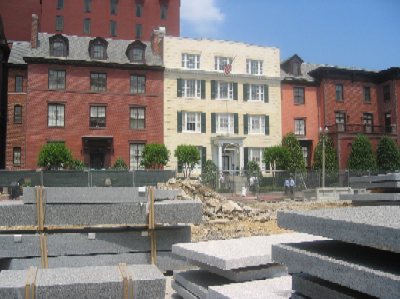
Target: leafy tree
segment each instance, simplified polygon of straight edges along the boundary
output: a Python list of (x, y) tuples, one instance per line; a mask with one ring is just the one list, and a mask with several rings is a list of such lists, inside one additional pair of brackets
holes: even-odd
[(83, 170), (85, 166), (84, 162), (78, 159), (73, 159), (69, 165), (69, 168), (73, 170)]
[(376, 169), (376, 160), (372, 148), (371, 142), (366, 136), (362, 134), (358, 134), (353, 142), (351, 152), (348, 161), (348, 168), (351, 170), (357, 170), (355, 171), (364, 170), (371, 170)]
[(73, 159), (71, 152), (65, 145), (64, 143), (48, 143), (43, 145), (39, 153), (38, 162), (38, 166), (47, 168), (48, 169), (56, 169), (67, 168), (71, 163)]
[(303, 158), (303, 155), (299, 142), (294, 134), (295, 133), (288, 133), (282, 140), (282, 146), (286, 148), (287, 148), (289, 154), (288, 159), (288, 161), (287, 170), (292, 171), (299, 171), (304, 172), (306, 168), (305, 162)]
[[(250, 189), (252, 192), (256, 192), (258, 188), (260, 180), (262, 176), (261, 171), (259, 165), (256, 161), (249, 161), (247, 165), (247, 169), (248, 169), (247, 175), (250, 187)], [(256, 180), (253, 179), (255, 178)]]
[(200, 159), (200, 156), (199, 151), (197, 147), (193, 145), (179, 145), (176, 149), (174, 155), (177, 159), (179, 164), (182, 164), (185, 178), (191, 177), (190, 176), (191, 172), (196, 163), (198, 163)]
[(276, 168), (280, 170), (285, 170), (288, 168), (289, 160), (289, 152), (287, 148), (282, 146), (272, 146), (274, 147), (265, 148), (263, 155), (263, 162), (267, 164), (276, 164)]
[(159, 144), (153, 143), (155, 144), (146, 144), (144, 147), (142, 154), (142, 158), (141, 165), (145, 167), (147, 169), (160, 169), (168, 163), (169, 159), (169, 152), (165, 146), (164, 144)]
[(398, 149), (394, 140), (387, 136), (383, 136), (380, 141), (377, 148), (377, 161), (378, 169), (381, 170), (392, 171), (400, 169), (400, 153)]
[(204, 166), (203, 164), (201, 178), (203, 183), (208, 186), (215, 189), (217, 180), (218, 175), (218, 171), (217, 167), (213, 161), (211, 160), (207, 160), (205, 164)]
[[(338, 170), (338, 161), (336, 152), (332, 138), (331, 138), (327, 136), (325, 142), (325, 170), (330, 171), (334, 171)], [(314, 151), (313, 168), (314, 169), (322, 169), (322, 154), (323, 150), (322, 137), (321, 135), (319, 141), (317, 144)]]
[(119, 170), (128, 170), (128, 167), (124, 160), (120, 157), (118, 157), (113, 166), (112, 169)]

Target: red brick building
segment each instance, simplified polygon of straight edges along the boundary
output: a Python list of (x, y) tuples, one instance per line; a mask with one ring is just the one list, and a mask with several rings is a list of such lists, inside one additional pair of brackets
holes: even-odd
[(0, 0), (0, 9), (5, 27), (5, 34), (8, 40), (30, 41), (31, 15), (35, 14), (39, 16), (39, 31), (54, 34), (58, 33), (62, 34), (84, 36), (99, 36), (107, 38), (132, 40), (137, 39), (148, 41), (154, 29), (165, 27), (167, 34), (173, 36), (180, 36), (180, 0), (11, 0)]
[(6, 169), (33, 169), (37, 167), (37, 160), (40, 149), (44, 144), (52, 142), (61, 142), (71, 149), (74, 158), (82, 160), (91, 168), (109, 168), (119, 156), (133, 169), (139, 166), (141, 149), (145, 143), (163, 143), (163, 72), (160, 39), (154, 38), (153, 42), (147, 42), (71, 36), (66, 35), (39, 33), (37, 39), (34, 33), (31, 42), (14, 43), (9, 59), (8, 112)]

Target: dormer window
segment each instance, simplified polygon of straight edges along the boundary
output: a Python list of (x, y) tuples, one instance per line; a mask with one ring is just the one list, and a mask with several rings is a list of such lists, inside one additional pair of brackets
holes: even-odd
[(301, 67), (300, 63), (296, 62), (293, 62), (292, 67), (292, 72), (294, 76), (300, 76), (301, 74), (301, 70), (300, 65)]
[(130, 44), (127, 49), (126, 54), (130, 62), (137, 63), (145, 63), (145, 53), (146, 45), (141, 42), (142, 41), (137, 40), (136, 41)]
[(99, 38), (99, 37), (95, 39), (90, 41), (89, 46), (89, 53), (91, 58), (93, 59), (102, 60), (106, 60), (107, 58), (107, 48), (108, 44), (107, 41), (102, 38)]
[(68, 55), (68, 48), (69, 42), (68, 44), (68, 39), (60, 34), (58, 34), (49, 38), (50, 51), (50, 55), (54, 57), (67, 57)]

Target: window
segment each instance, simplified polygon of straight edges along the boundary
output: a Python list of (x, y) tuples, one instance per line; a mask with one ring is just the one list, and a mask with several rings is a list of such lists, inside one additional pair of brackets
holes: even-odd
[(226, 65), (232, 64), (232, 58), (225, 57), (221, 57), (217, 56), (216, 58), (215, 56), (215, 70), (224, 71)]
[(65, 89), (65, 70), (49, 70), (48, 84), (48, 88), (54, 90), (60, 90)]
[(96, 38), (92, 40), (91, 40), (89, 44), (89, 49), (91, 58), (94, 59), (103, 60), (107, 59), (107, 50), (108, 42), (102, 38)]
[(247, 70), (247, 74), (258, 75), (262, 75), (263, 73), (263, 61), (259, 60), (252, 60), (248, 59), (246, 60)]
[(343, 85), (341, 84), (336, 84), (336, 100), (338, 101), (342, 101), (344, 100), (343, 91)]
[(112, 20), (110, 22), (110, 35), (112, 36), (116, 36), (117, 34), (117, 26), (116, 21)]
[(69, 43), (68, 38), (60, 34), (56, 34), (56, 35), (49, 37), (50, 55), (56, 57), (67, 57), (69, 48), (68, 50)]
[(143, 107), (134, 107), (130, 108), (130, 128), (133, 129), (144, 129), (145, 127), (145, 108)]
[(201, 133), (201, 113), (199, 112), (183, 112), (182, 115), (182, 126), (183, 132), (190, 132)]
[(259, 166), (261, 171), (265, 171), (265, 163), (261, 162), (263, 161), (263, 153), (264, 149), (262, 148), (249, 148), (248, 155), (249, 161), (253, 161), (257, 162)]
[(144, 147), (144, 143), (134, 143), (130, 144), (130, 169), (136, 170), (134, 169), (142, 169), (141, 165), (140, 164), (142, 160), (142, 154)]
[(369, 103), (371, 103), (371, 88), (366, 86), (364, 88), (364, 102)]
[(146, 45), (144, 44), (139, 40), (135, 40), (134, 42), (129, 45), (126, 51), (126, 54), (129, 60), (134, 63), (144, 63), (145, 61), (145, 55)]
[(336, 112), (335, 114), (335, 118), (337, 129), (337, 131), (342, 132), (346, 131), (345, 130), (346, 118), (346, 114), (343, 112)]
[(363, 120), (364, 128), (366, 133), (372, 133), (373, 131), (373, 114), (371, 113), (363, 113)]
[(91, 10), (91, 2), (93, 1), (89, 0), (84, 0), (84, 12), (90, 12)]
[(183, 79), (182, 82), (182, 97), (195, 98), (201, 98), (201, 80), (189, 80)]
[(91, 22), (90, 18), (85, 18), (83, 24), (83, 32), (86, 34), (90, 34), (91, 32)]
[(265, 116), (263, 115), (249, 115), (248, 118), (248, 123), (249, 133), (254, 134), (260, 134), (264, 135), (265, 133)]
[(297, 104), (304, 104), (305, 100), (304, 102), (305, 92), (304, 87), (295, 87), (293, 88), (294, 98), (294, 103)]
[(298, 62), (294, 62), (292, 65), (292, 74), (295, 76), (300, 76), (301, 74), (301, 66)]
[(106, 107), (104, 106), (91, 106), (90, 109), (90, 127), (94, 128), (95, 127), (106, 127)]
[(19, 147), (14, 147), (13, 150), (13, 165), (16, 166), (20, 166), (21, 164), (21, 148)]
[(234, 92), (232, 91), (234, 90), (232, 82), (227, 82), (217, 81), (216, 84), (216, 99), (228, 99), (232, 100)]
[(131, 79), (130, 92), (133, 94), (144, 94), (146, 90), (146, 80), (145, 76), (139, 75), (131, 75)]
[(162, 3), (160, 7), (160, 18), (164, 20), (165, 19), (167, 19), (168, 7), (166, 3)]
[(136, 31), (136, 39), (141, 39), (142, 37), (142, 24), (136, 24), (135, 33)]
[(22, 122), (22, 106), (20, 105), (15, 105), (14, 108), (14, 123), (17, 124), (21, 124)]
[(248, 93), (247, 98), (250, 101), (264, 101), (264, 95), (265, 89), (264, 85), (260, 85), (250, 84), (247, 90)]
[(64, 5), (64, 0), (57, 0), (57, 9), (59, 10), (63, 9)]
[(62, 31), (64, 26), (64, 21), (63, 16), (56, 16), (56, 31)]
[(143, 4), (137, 3), (136, 6), (136, 17), (142, 17), (143, 13)]
[(304, 161), (306, 166), (309, 166), (309, 151), (307, 146), (302, 146), (301, 148)]
[(383, 88), (383, 100), (386, 101), (390, 101), (390, 85), (385, 85)]
[(305, 136), (306, 134), (306, 120), (304, 119), (295, 119), (295, 135), (301, 136)]
[(49, 104), (48, 107), (48, 127), (64, 127), (64, 105), (62, 104)]
[(107, 77), (107, 75), (103, 73), (91, 73), (90, 76), (91, 87), (91, 91), (106, 91)]
[(385, 132), (388, 133), (393, 133), (392, 131), (391, 114), (389, 111), (387, 114), (386, 112), (384, 116), (385, 118)]
[(110, 0), (110, 14), (115, 15), (117, 14), (117, 10), (118, 0)]
[(21, 76), (16, 76), (15, 79), (15, 92), (23, 92), (23, 77)]
[(217, 128), (216, 133), (234, 133), (234, 115), (232, 114), (217, 114), (217, 120), (216, 118), (217, 124)]
[(183, 53), (182, 56), (182, 66), (183, 68), (192, 69), (199, 69), (200, 67), (200, 55), (196, 54), (191, 54)]

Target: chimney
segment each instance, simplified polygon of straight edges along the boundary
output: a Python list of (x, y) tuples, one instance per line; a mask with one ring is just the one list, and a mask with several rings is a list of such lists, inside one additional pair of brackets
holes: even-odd
[(154, 54), (157, 55), (162, 56), (163, 54), (163, 39), (165, 35), (165, 27), (159, 27), (159, 29), (155, 29), (152, 34), (151, 39), (151, 47)]
[(38, 32), (39, 22), (38, 15), (34, 14), (32, 14), (32, 19), (31, 36), (31, 48), (37, 48), (38, 44)]

